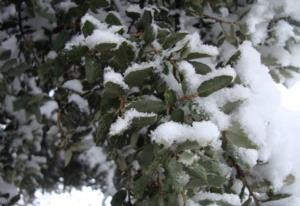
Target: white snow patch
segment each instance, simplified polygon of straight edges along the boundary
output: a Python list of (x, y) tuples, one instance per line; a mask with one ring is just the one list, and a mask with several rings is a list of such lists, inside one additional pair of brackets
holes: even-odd
[(87, 100), (86, 100), (77, 94), (74, 93), (72, 94), (68, 97), (68, 102), (73, 102), (78, 105), (79, 109), (84, 112), (89, 113), (89, 108)]
[(131, 124), (133, 119), (135, 118), (144, 117), (154, 117), (157, 115), (153, 113), (148, 113), (138, 112), (138, 111), (134, 109), (130, 109), (124, 113), (123, 117), (118, 117), (118, 119), (112, 124), (111, 125), (109, 133), (110, 137), (111, 136), (123, 133)]
[(170, 146), (174, 143), (180, 143), (184, 142), (188, 140), (197, 142), (201, 145), (207, 145), (212, 142), (216, 140), (220, 135), (220, 131), (218, 129), (216, 125), (209, 121), (193, 122), (192, 126), (171, 121), (169, 122), (163, 123), (157, 127), (154, 131), (151, 132), (151, 137), (154, 142), (160, 143), (166, 146)]
[(45, 115), (47, 118), (52, 119), (52, 118), (57, 119), (53, 116), (54, 114), (54, 112), (57, 108), (58, 110), (58, 105), (56, 101), (52, 100), (50, 101), (48, 101), (41, 106), (40, 109), (41, 114)]
[(117, 84), (122, 87), (122, 88), (126, 90), (127, 89), (129, 88), (127, 84), (124, 81), (123, 77), (120, 73), (116, 72), (110, 67), (106, 67), (104, 70), (104, 84), (108, 84), (106, 83), (111, 82)]
[(63, 86), (63, 87), (68, 89), (72, 91), (79, 92), (77, 93), (82, 93), (83, 91), (83, 87), (80, 81), (81, 80), (75, 79), (71, 80), (69, 80), (64, 83)]

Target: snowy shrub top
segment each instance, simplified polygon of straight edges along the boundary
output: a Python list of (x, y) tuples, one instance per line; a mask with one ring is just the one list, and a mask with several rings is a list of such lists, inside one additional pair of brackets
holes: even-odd
[(300, 8), (296, 0), (234, 0), (187, 0), (183, 1), (169, 0), (154, 1), (92, 0), (81, 1), (77, 0), (20, 1), (6, 0), (0, 3), (0, 113), (0, 204), (7, 205), (15, 204), (23, 193), (25, 201), (30, 201), (37, 189), (41, 188), (49, 191), (58, 190), (58, 185), (63, 183), (65, 187), (92, 185), (103, 190), (106, 195), (113, 195), (111, 206), (132, 205), (224, 206), (277, 205), (299, 206), (300, 202), (300, 175), (297, 133), (300, 117), (283, 109), (277, 83), (292, 86), (299, 78), (300, 56)]

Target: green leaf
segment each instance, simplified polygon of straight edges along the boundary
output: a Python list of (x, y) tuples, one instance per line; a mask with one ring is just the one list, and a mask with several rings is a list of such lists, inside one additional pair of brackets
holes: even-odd
[(81, 57), (85, 55), (89, 51), (88, 47), (84, 46), (73, 46), (72, 49), (68, 50), (64, 50), (64, 54), (63, 52), (65, 58), (67, 62), (69, 62), (73, 64), (77, 63), (81, 63)]
[(229, 102), (222, 106), (221, 110), (226, 114), (230, 114), (231, 113), (239, 107), (242, 103), (242, 102), (243, 101), (239, 100), (234, 102)]
[(87, 20), (86, 22), (85, 20), (84, 26), (83, 24), (82, 30), (84, 37), (86, 37), (92, 34), (95, 28), (95, 27), (91, 22)]
[(154, 149), (152, 144), (151, 143), (144, 146), (142, 151), (138, 154), (139, 163), (144, 167), (148, 167), (153, 161), (154, 157)]
[(225, 135), (226, 139), (232, 143), (232, 144), (236, 146), (245, 148), (250, 149), (257, 149), (259, 148), (258, 145), (251, 141), (247, 135), (243, 130), (238, 123), (235, 123), (234, 125), (229, 128), (228, 129), (225, 133)]
[(172, 111), (171, 116), (171, 120), (176, 121), (174, 122), (179, 122), (183, 123), (184, 121), (184, 111), (181, 109), (176, 109)]
[(152, 112), (158, 114), (163, 113), (166, 109), (165, 105), (162, 102), (154, 100), (138, 100), (140, 101), (131, 102), (128, 107), (129, 108), (135, 108), (137, 111), (142, 112), (146, 112), (150, 113)]
[(209, 186), (216, 187), (221, 187), (227, 180), (226, 178), (220, 175), (212, 174), (208, 174), (207, 177), (207, 181)]
[(142, 17), (141, 18), (138, 24), (138, 27), (144, 28), (144, 29), (152, 24), (152, 20), (153, 18), (151, 12), (152, 11), (146, 10), (145, 10)]
[(125, 76), (124, 81), (131, 87), (135, 86), (139, 86), (143, 85), (144, 81), (149, 78), (152, 74), (153, 72), (153, 68), (151, 67), (143, 69), (133, 71), (129, 73)]
[(123, 204), (125, 201), (126, 195), (127, 197), (127, 192), (125, 190), (121, 190), (117, 192), (113, 197), (111, 201), (111, 206), (123, 206)]
[(110, 97), (113, 98), (119, 97), (123, 95), (124, 93), (124, 92), (121, 86), (112, 82), (107, 82), (105, 85), (104, 89), (104, 93)]
[(187, 150), (198, 150), (200, 147), (198, 143), (194, 141), (186, 141), (186, 142), (178, 144), (177, 147), (177, 151), (179, 152)]
[(118, 49), (114, 51), (112, 60), (111, 61), (111, 66), (120, 71), (124, 72), (134, 58), (135, 57), (135, 53), (134, 52), (133, 47), (126, 42), (123, 42), (119, 47)]
[(89, 83), (94, 83), (101, 75), (102, 70), (101, 70), (99, 65), (97, 65), (96, 60), (94, 58), (90, 57), (86, 57), (85, 68), (85, 77)]
[(287, 194), (281, 193), (283, 194), (274, 194), (270, 196), (267, 200), (262, 201), (262, 202), (266, 202), (279, 200), (291, 197), (291, 194)]
[(190, 62), (193, 66), (195, 70), (196, 73), (199, 74), (204, 75), (212, 71), (210, 67), (207, 65), (199, 62), (191, 61)]
[(157, 116), (152, 116), (148, 117), (137, 117), (132, 120), (132, 127), (137, 128), (135, 129), (140, 129), (146, 126), (148, 126), (156, 123), (158, 119)]
[(11, 54), (11, 50), (5, 50), (1, 52), (0, 53), (0, 60), (5, 60), (9, 58), (10, 58)]
[(65, 167), (68, 166), (68, 165), (70, 162), (72, 158), (72, 154), (73, 154), (71, 149), (67, 149), (69, 150), (65, 150), (64, 157), (64, 165)]
[(173, 46), (178, 42), (184, 38), (187, 34), (188, 33), (175, 33), (170, 35), (165, 39), (165, 40), (162, 45), (164, 49), (167, 49)]
[(10, 59), (7, 61), (1, 66), (0, 71), (0, 72), (5, 73), (9, 72), (11, 68), (13, 68), (17, 63), (17, 59)]
[(106, 23), (110, 25), (122, 25), (121, 21), (114, 13), (110, 13), (106, 16), (105, 21)]
[(114, 122), (115, 118), (115, 114), (114, 112), (110, 112), (103, 115), (101, 115), (101, 118), (99, 122), (99, 127), (97, 128), (96, 139), (95, 141), (97, 145), (105, 141), (107, 135), (109, 131), (111, 124)]
[(171, 105), (170, 106), (175, 104), (177, 100), (176, 94), (173, 90), (167, 89), (164, 94), (164, 100), (167, 105)]
[(231, 76), (227, 76), (223, 75), (225, 76), (220, 76), (214, 77), (214, 78), (203, 82), (198, 88), (198, 92), (199, 96), (204, 97), (208, 96), (214, 92), (215, 92), (221, 89), (226, 87), (232, 83), (233, 77)]
[(204, 183), (202, 184), (207, 184), (207, 174), (205, 169), (202, 165), (198, 164), (191, 167), (186, 167), (185, 169), (189, 175), (194, 177), (195, 178), (199, 179), (199, 180)]
[(231, 66), (235, 65), (240, 58), (241, 57), (241, 53), (239, 50), (233, 54), (229, 59), (226, 64), (227, 65), (231, 65)]
[(54, 50), (58, 51), (64, 48), (65, 44), (70, 38), (70, 34), (68, 32), (64, 31), (63, 31), (59, 33), (53, 41), (52, 45)]
[(201, 58), (211, 57), (211, 55), (203, 53), (193, 52), (194, 53), (190, 53), (186, 56), (188, 57), (185, 57), (186, 60), (189, 60)]
[(117, 44), (113, 43), (104, 43), (96, 45), (95, 49), (99, 52), (102, 53), (108, 52), (113, 49), (116, 48)]
[(155, 33), (153, 28), (150, 24), (150, 26), (147, 26), (144, 31), (144, 40), (146, 44), (147, 45), (154, 41), (155, 39)]
[(146, 176), (142, 176), (140, 177), (136, 180), (134, 182), (133, 193), (135, 197), (135, 198), (139, 199), (143, 197), (145, 192), (147, 189), (147, 184), (149, 183), (150, 179), (150, 178)]

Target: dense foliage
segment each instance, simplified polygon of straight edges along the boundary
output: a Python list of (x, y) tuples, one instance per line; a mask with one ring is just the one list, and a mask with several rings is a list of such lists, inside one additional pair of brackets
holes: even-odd
[[(28, 202), (37, 189), (57, 190), (59, 184), (75, 187), (87, 185), (102, 189), (107, 195), (113, 195), (112, 206), (131, 205), (155, 206), (210, 205), (228, 206), (233, 205), (261, 205), (270, 201), (289, 197), (291, 194), (282, 189), (294, 183), (295, 177), (288, 169), (275, 178), (265, 170), (277, 170), (272, 165), (272, 152), (267, 147), (276, 125), (270, 115), (276, 102), (275, 81), (289, 85), (298, 74), (300, 64), (291, 57), (296, 55), (300, 22), (280, 1), (268, 7), (271, 1), (237, 0), (144, 0), (137, 1), (105, 0), (2, 0), (0, 4), (0, 164), (0, 204), (11, 205), (17, 203), (21, 193)], [(274, 106), (267, 106), (271, 100)]]

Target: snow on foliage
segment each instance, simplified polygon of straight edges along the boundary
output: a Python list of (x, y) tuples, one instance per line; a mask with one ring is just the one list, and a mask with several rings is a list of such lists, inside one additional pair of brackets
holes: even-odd
[(92, 185), (96, 188), (101, 188), (112, 197), (112, 206), (125, 205), (186, 205), (190, 206), (281, 205), (298, 206), (300, 198), (300, 171), (298, 130), (300, 126), (300, 114), (286, 111), (283, 107), (278, 84), (290, 86), (300, 78), (300, 24), (299, 5), (296, 0), (216, 1), (142, 1), (138, 4), (123, 0), (96, 0), (78, 1), (68, 0), (48, 1), (36, 0), (18, 2), (9, 0), (0, 3), (0, 151), (0, 204), (12, 205), (19, 200), (19, 193), (30, 200), (36, 189), (55, 190), (60, 183), (67, 187)]
[(151, 133), (152, 140), (158, 143), (159, 143), (163, 144), (167, 146), (171, 146), (174, 143), (180, 143), (184, 142), (188, 140), (191, 141), (195, 141), (199, 143), (200, 145), (205, 146), (214, 141), (219, 137), (220, 133), (218, 129), (212, 122), (208, 121), (204, 121), (202, 122), (193, 122), (192, 126), (182, 124), (174, 122), (167, 122), (160, 125)]

